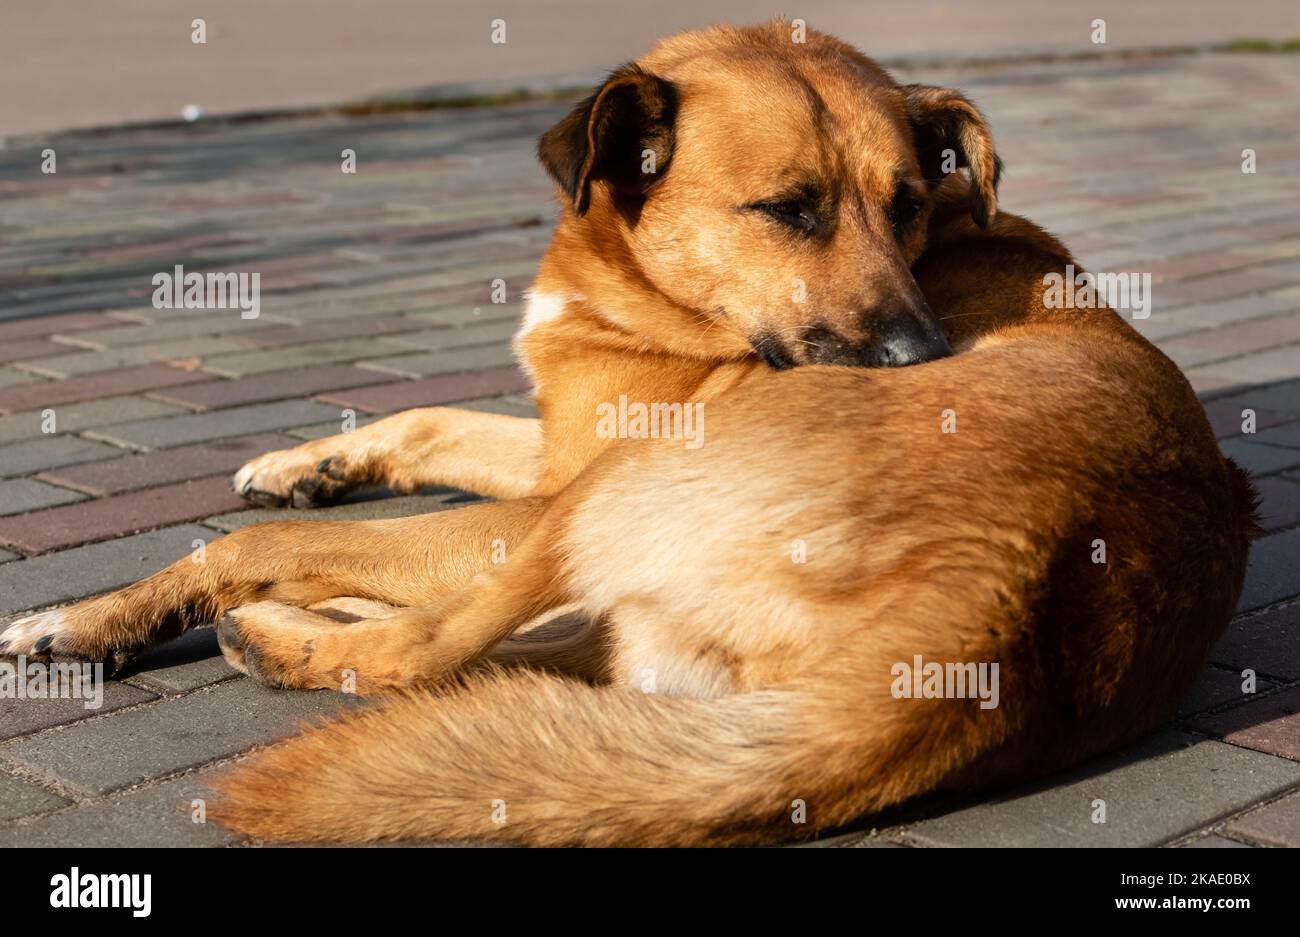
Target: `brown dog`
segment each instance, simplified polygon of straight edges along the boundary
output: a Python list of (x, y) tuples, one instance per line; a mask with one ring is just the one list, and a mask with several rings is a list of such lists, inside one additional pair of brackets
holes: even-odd
[[(1109, 310), (1048, 309), (1043, 278), (1073, 262), (1061, 244), (1028, 222), (995, 210), (999, 167), (984, 120), (958, 92), (898, 84), (850, 46), (812, 32), (800, 43), (782, 22), (677, 35), (618, 72), (543, 138), (539, 152), (567, 203), (531, 297), (517, 349), (534, 377), (541, 422), (445, 409), (410, 411), (349, 434), (259, 458), (235, 477), (255, 500), (320, 501), (360, 483), (452, 484), (507, 500), (432, 516), (356, 523), (284, 522), (246, 528), (128, 589), (18, 622), (2, 636), (10, 653), (42, 648), (93, 656), (159, 639), (220, 615), (223, 652), (254, 677), (280, 686), (337, 688), (353, 674), (361, 692), (437, 685), (267, 750), (227, 776), (217, 817), (262, 839), (350, 841), (402, 837), (497, 837), (533, 843), (733, 844), (809, 834), (930, 790), (1002, 784), (1059, 768), (1136, 737), (1159, 723), (1194, 679), (1238, 600), (1254, 519), (1245, 475), (1221, 456), (1199, 402), (1175, 366)], [(627, 400), (707, 415), (697, 434), (619, 440)], [(588, 627), (558, 644), (512, 634), (563, 607), (577, 607)], [(995, 697), (976, 697), (947, 681), (997, 664)], [(617, 403), (618, 433), (600, 427)]]

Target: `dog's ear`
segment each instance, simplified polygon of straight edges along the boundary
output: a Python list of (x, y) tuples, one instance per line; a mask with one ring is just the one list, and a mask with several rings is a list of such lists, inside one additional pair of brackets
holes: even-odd
[(603, 85), (540, 138), (538, 151), (542, 164), (569, 197), (574, 212), (581, 217), (589, 207), (591, 183), (606, 179), (620, 195), (643, 196), (664, 173), (672, 155), (677, 96), (673, 84), (630, 63), (613, 72)]
[(901, 86), (923, 174), (932, 187), (957, 168), (969, 167), (971, 178), (969, 205), (972, 217), (982, 229), (996, 212), (997, 191), (1003, 164), (994, 149), (990, 132), (982, 115), (970, 101), (953, 89), (913, 84)]

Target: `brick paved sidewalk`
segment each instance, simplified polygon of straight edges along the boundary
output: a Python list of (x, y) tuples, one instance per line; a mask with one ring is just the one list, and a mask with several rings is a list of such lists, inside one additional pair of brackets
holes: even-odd
[[(227, 489), (227, 476), (251, 455), (339, 430), (345, 409), (362, 420), (412, 406), (451, 403), (527, 415), (526, 384), (512, 364), (507, 338), (553, 219), (548, 185), (532, 156), (533, 141), (562, 111), (540, 103), (488, 110), (194, 126), (11, 141), (0, 155), (0, 620), (132, 582), (243, 524), (274, 517), (378, 517), (448, 509), (459, 497), (443, 490), (304, 513), (249, 509)], [(901, 77), (963, 86), (988, 113), (1009, 168), (1002, 203), (1061, 234), (1089, 269), (1152, 272), (1155, 311), (1138, 325), (1188, 371), (1231, 453), (1257, 475), (1270, 533), (1256, 545), (1241, 613), (1175, 723), (1140, 746), (1030, 788), (966, 803), (917, 803), (829, 843), (871, 844), (1300, 846), (1300, 370), (1300, 57), (1233, 55), (929, 72)], [(224, 666), (209, 628), (146, 656), (90, 713), (77, 701), (0, 701), (0, 844), (230, 844), (228, 833), (190, 820), (189, 803), (210, 773), (239, 753), (350, 702), (330, 693), (284, 693), (261, 689)], [(242, 320), (238, 311), (154, 310), (151, 277), (180, 263), (189, 271), (260, 271), (261, 317)], [(1258, 173), (1241, 173), (1242, 149), (1257, 150)], [(340, 172), (342, 149), (357, 151), (357, 174)], [(43, 148), (56, 150), (57, 174), (40, 173)], [(1244, 408), (1256, 411), (1257, 432), (1242, 433)], [(503, 280), (507, 303), (492, 303), (492, 280)], [(1256, 693), (1242, 694), (1245, 669), (1257, 673)], [(1097, 799), (1106, 801), (1106, 823), (1092, 823)]]

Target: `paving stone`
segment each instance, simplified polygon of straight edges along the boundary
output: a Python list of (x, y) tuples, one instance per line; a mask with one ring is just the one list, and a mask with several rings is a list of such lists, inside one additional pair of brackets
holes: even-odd
[(1224, 827), (1225, 831), (1266, 845), (1295, 848), (1300, 846), (1300, 794), (1292, 794), (1273, 803), (1235, 818)]
[(1246, 581), (1238, 611), (1243, 612), (1263, 607), (1300, 594), (1300, 563), (1295, 562), (1300, 553), (1300, 527), (1266, 536), (1255, 541), (1250, 551)]
[(244, 319), (228, 315), (226, 310), (206, 310), (206, 315), (176, 319), (159, 318), (146, 324), (130, 325), (119, 322), (116, 327), (77, 332), (63, 338), (64, 342), (95, 350), (191, 339), (202, 337), (219, 337), (242, 343), (253, 339), (256, 334), (276, 328), (279, 324), (273, 317), (264, 315), (256, 319)]
[(1300, 315), (1291, 314), (1250, 321), (1225, 327), (1183, 336), (1161, 343), (1161, 349), (1179, 361), (1171, 351), (1196, 351), (1209, 355), (1200, 360), (1212, 361), (1260, 351), (1278, 346), (1300, 343)]
[(120, 321), (98, 313), (74, 313), (70, 314), (45, 316), (5, 322), (0, 322), (0, 342), (11, 342), (27, 338), (80, 331), (93, 328), (111, 327)]
[(59, 355), (68, 352), (68, 346), (42, 339), (29, 339), (24, 341), (16, 341), (0, 345), (0, 363), (25, 362)]
[[(72, 433), (134, 420), (143, 420), (184, 412), (182, 407), (140, 397), (129, 396), (108, 398), (52, 407), (57, 433)], [(0, 417), (0, 445), (20, 440), (38, 438), (46, 434), (42, 428), (45, 422), (44, 409)]]
[(246, 502), (231, 489), (229, 478), (222, 475), (92, 500), (8, 518), (0, 518), (0, 543), (17, 548), (29, 554), (38, 554), (62, 547), (99, 540), (201, 518), (209, 514), (238, 509)]
[(0, 774), (0, 822), (8, 821), (49, 811), (69, 803), (65, 799), (20, 779)]
[[(431, 350), (443, 350), (504, 343), (508, 343), (518, 330), (519, 324), (512, 319), (507, 320), (472, 322), (459, 327), (448, 327), (415, 331), (392, 338), (395, 343)], [(422, 328), (428, 324), (421, 321)]]
[(0, 389), (0, 412), (11, 413), (26, 410), (37, 410), (106, 397), (114, 397), (167, 387), (211, 381), (213, 377), (203, 373), (155, 364), (57, 381), (48, 381)]
[[(1284, 412), (1257, 408), (1243, 404), (1239, 397), (1213, 399), (1204, 406), (1217, 438), (1223, 439), (1240, 436), (1245, 441), (1253, 441), (1258, 431), (1274, 426), (1292, 421), (1296, 416)], [(1255, 433), (1243, 435), (1243, 424), (1246, 420), (1242, 412), (1247, 409), (1254, 410)]]
[(363, 362), (360, 366), (415, 378), (423, 378), (438, 375), (477, 371), (487, 368), (507, 366), (515, 361), (514, 351), (507, 343), (459, 348), (426, 354), (405, 354), (393, 357), (375, 358)]
[(62, 378), (168, 361), (187, 362), (207, 356), (237, 351), (243, 346), (232, 340), (204, 338), (196, 338), (141, 346), (129, 346), (98, 351), (77, 351), (72, 353), (21, 362), (23, 369), (53, 377)]
[(239, 676), (239, 672), (227, 664), (221, 654), (214, 627), (200, 627), (187, 632), (175, 640), (148, 649), (132, 662), (131, 674), (150, 683), (175, 692), (186, 692)]
[(1259, 430), (1250, 440), (1261, 444), (1300, 450), (1300, 422), (1291, 422)]
[(41, 474), (40, 478), (96, 495), (115, 494), (217, 474), (232, 473), (252, 458), (267, 452), (297, 446), (302, 440), (283, 434), (268, 433), (245, 437), (237, 437), (144, 453), (134, 453), (110, 460), (54, 469)]
[[(1176, 715), (1179, 719), (1235, 702), (1242, 703), (1250, 701), (1253, 697), (1242, 692), (1243, 679), (1239, 672), (1211, 666), (1204, 671), (1193, 688), (1179, 704)], [(1256, 694), (1274, 688), (1272, 682), (1256, 677)]]
[(1229, 439), (1221, 442), (1221, 448), (1224, 454), (1232, 458), (1253, 477), (1277, 473), (1300, 465), (1300, 450), (1295, 450), (1262, 444), (1254, 441), (1254, 436)]
[(229, 377), (242, 377), (248, 375), (330, 363), (355, 361), (371, 357), (379, 357), (402, 352), (404, 348), (385, 339), (363, 338), (308, 344), (281, 348), (216, 355), (205, 360), (204, 367), (210, 372)]
[(194, 525), (182, 525), (0, 565), (0, 615), (12, 619), (13, 613), (86, 597), (135, 582), (190, 554), (194, 539), (210, 542), (218, 536), (214, 530)]
[(1212, 834), (1183, 844), (1181, 848), (1251, 848), (1247, 844), (1218, 835)]
[(1300, 762), (1300, 686), (1272, 694), (1249, 704), (1220, 713), (1199, 716), (1190, 723), (1192, 728), (1236, 745)]
[[(1300, 764), (1219, 742), (1200, 740), (1175, 730), (1166, 730), (1134, 747), (1030, 787), (1005, 792), (994, 799), (919, 822), (910, 829), (909, 838), (927, 845), (995, 847), (1092, 846), (1154, 846), (1197, 830), (1252, 803), (1300, 783)], [(1095, 799), (1106, 802), (1106, 823), (1092, 823)], [(1217, 774), (1231, 783), (1206, 783)]]
[(366, 388), (318, 395), (317, 399), (342, 406), (373, 413), (388, 413), (423, 406), (432, 406), (475, 398), (524, 392), (530, 388), (530, 382), (516, 367), (490, 369), (462, 374), (444, 375), (417, 381), (406, 381)]
[(154, 398), (202, 409), (215, 409), (260, 402), (307, 396), (322, 392), (383, 383), (390, 380), (389, 376), (347, 365), (328, 365), (289, 371), (276, 371), (236, 380), (221, 380), (194, 386), (176, 388), (151, 394)]
[(85, 496), (77, 492), (29, 479), (13, 479), (0, 482), (0, 516), (17, 514), (82, 500)]
[(89, 793), (101, 794), (225, 758), (292, 733), (295, 729), (324, 714), (338, 713), (359, 700), (341, 693), (270, 690), (244, 678), (197, 690), (185, 696), (160, 700), (149, 706), (116, 714), (107, 719), (72, 726), (56, 734), (12, 741), (0, 746), (0, 757)]
[(125, 423), (101, 430), (88, 431), (85, 436), (136, 448), (164, 448), (234, 436), (241, 436), (322, 421), (335, 417), (339, 410), (314, 401), (296, 400), (232, 408), (203, 413)]
[(1221, 398), (1224, 403), (1230, 402), (1241, 407), (1249, 407), (1259, 411), (1266, 410), (1289, 414), (1293, 417), (1300, 417), (1300, 380), (1291, 380), (1265, 386), (1247, 388), (1237, 395)]
[[(26, 385), (47, 384), (52, 382), (40, 376), (0, 366), (0, 389), (7, 389), (11, 387)], [(0, 413), (6, 412), (0, 407)]]
[(260, 508), (213, 516), (206, 519), (204, 523), (221, 531), (229, 532), (252, 524), (272, 521), (293, 520), (307, 522), (333, 520), (362, 520), (403, 517), (430, 513), (459, 507), (471, 502), (472, 497), (463, 493), (448, 491), (440, 494), (426, 494), (368, 500), (329, 506), (310, 510)]
[(455, 408), (497, 413), (524, 418), (530, 418), (535, 419), (539, 417), (539, 413), (533, 401), (524, 395), (510, 395), (502, 397), (492, 397), (463, 401), (459, 401), (454, 404)]
[(1300, 524), (1300, 483), (1283, 477), (1274, 476), (1255, 480), (1254, 485), (1261, 497), (1261, 516), (1264, 529), (1268, 531), (1274, 531)]
[(103, 695), (97, 708), (87, 708), (86, 704), (97, 702), (93, 699), (56, 698), (52, 699), (14, 699), (0, 698), (0, 739), (11, 739), (31, 734), (55, 726), (68, 724), (155, 699), (157, 694), (116, 681), (103, 681)]
[(121, 454), (121, 449), (105, 444), (72, 436), (46, 436), (39, 439), (27, 440), (0, 446), (0, 477), (9, 477), (28, 474), (50, 468), (110, 459)]
[(1259, 352), (1228, 360), (1189, 369), (1188, 374), (1189, 379), (1196, 377), (1211, 378), (1243, 384), (1257, 384), (1290, 379), (1300, 376), (1300, 352), (1290, 346)]
[(360, 315), (350, 319), (336, 319), (264, 330), (248, 338), (249, 344), (257, 348), (285, 347), (345, 338), (398, 335), (407, 332), (416, 332), (427, 328), (428, 322), (399, 315)]
[[(0, 848), (42, 848), (75, 846), (81, 849), (119, 849), (186, 846), (201, 847), (219, 847), (238, 842), (238, 836), (214, 822), (207, 822), (203, 807), (210, 798), (211, 774), (200, 772), (149, 787), (128, 791), (101, 802), (79, 806), (32, 822), (0, 829)], [(203, 818), (205, 822), (195, 822), (196, 817)]]
[(1211, 655), (1213, 661), (1238, 673), (1246, 669), (1285, 681), (1300, 680), (1300, 602), (1282, 605), (1255, 615), (1235, 619), (1216, 645)]

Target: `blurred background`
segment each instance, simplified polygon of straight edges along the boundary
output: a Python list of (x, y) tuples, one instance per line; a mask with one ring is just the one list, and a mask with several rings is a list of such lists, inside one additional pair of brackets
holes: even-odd
[[(176, 118), (189, 106), (209, 115), (321, 105), (415, 91), (446, 93), (451, 85), (467, 95), (584, 84), (596, 73), (642, 53), (658, 36), (718, 21), (754, 22), (779, 12), (840, 36), (883, 60), (975, 59), (1276, 41), (1300, 37), (1300, 4), (1293, 0), (1091, 0), (1087, 2), (1040, 2), (1032, 0), (817, 0), (781, 4), (775, 0), (409, 0), (96, 0), (92, 2), (2, 0), (0, 21), (0, 136)], [(190, 22), (197, 16), (207, 20), (207, 44), (192, 44)], [(489, 35), (493, 19), (506, 21), (506, 43), (493, 45)], [(1092, 20), (1107, 19), (1106, 45), (1092, 43)]]

